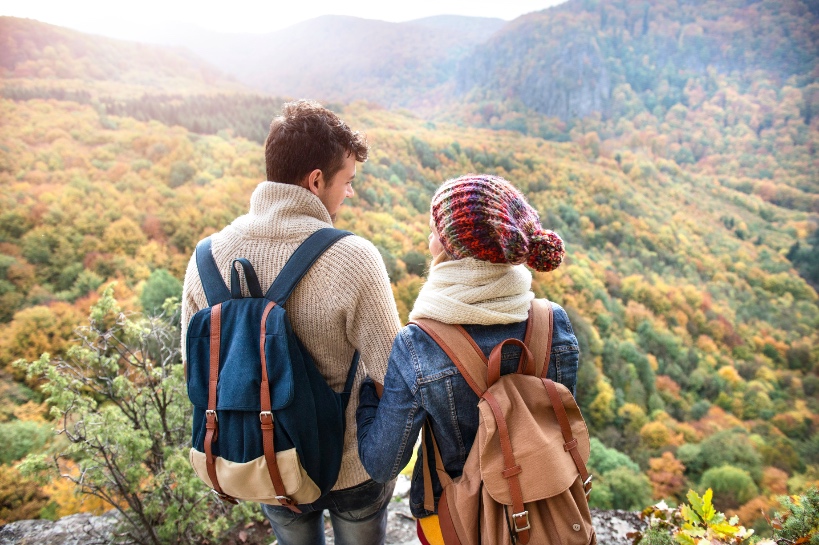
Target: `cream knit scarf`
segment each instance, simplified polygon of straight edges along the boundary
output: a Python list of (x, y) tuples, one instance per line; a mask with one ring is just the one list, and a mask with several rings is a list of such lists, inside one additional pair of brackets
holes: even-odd
[(428, 318), (451, 324), (473, 324), (486, 325), (516, 323), (527, 319), (529, 307), (535, 295), (530, 291), (532, 275), (524, 265), (495, 264), (470, 258), (464, 259), (443, 262), (432, 267), (409, 316), (410, 320)]

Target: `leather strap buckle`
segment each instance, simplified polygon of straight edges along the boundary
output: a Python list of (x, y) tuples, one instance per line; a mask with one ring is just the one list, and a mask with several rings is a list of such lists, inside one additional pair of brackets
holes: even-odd
[[(520, 513), (513, 513), (513, 523), (515, 531), (519, 533), (531, 529), (530, 523), (528, 517), (528, 509)], [(520, 528), (518, 524), (520, 520), (525, 526)]]
[(218, 417), (216, 411), (217, 410), (211, 410), (209, 409), (205, 411), (207, 421), (210, 422), (210, 419), (212, 416), (214, 423), (218, 423)]
[(588, 497), (590, 494), (592, 487), (593, 474), (589, 474), (588, 478), (583, 482), (583, 485), (586, 497)]
[(275, 498), (280, 504), (289, 506), (294, 504), (293, 500), (286, 496), (275, 496)]
[(235, 505), (236, 505), (240, 502), (231, 496), (219, 492), (212, 488), (211, 491), (219, 500)]
[[(261, 411), (259, 414), (259, 418), (261, 423), (264, 424), (272, 424), (273, 422), (273, 416), (271, 411)], [(269, 417), (269, 421), (265, 423), (265, 417)]]

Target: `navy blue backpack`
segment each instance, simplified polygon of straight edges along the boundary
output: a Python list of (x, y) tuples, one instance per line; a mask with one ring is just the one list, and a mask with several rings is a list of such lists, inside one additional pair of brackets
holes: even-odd
[[(337, 480), (342, 458), (346, 410), (360, 355), (355, 351), (343, 392), (337, 393), (331, 389), (317, 369), (310, 355), (292, 329), (283, 306), (299, 281), (326, 249), (350, 232), (327, 228), (313, 233), (293, 254), (266, 293), (262, 292), (256, 273), (247, 258), (237, 258), (232, 261), (230, 289), (225, 285), (213, 258), (210, 238), (203, 239), (196, 247), (196, 263), (209, 306), (192, 316), (187, 333), (187, 377), (188, 395), (194, 406), (190, 461), (197, 475), (224, 501), (244, 500), (285, 506), (298, 513), (298, 504), (311, 503), (329, 491)], [(242, 268), (251, 297), (242, 297), (238, 267)]]

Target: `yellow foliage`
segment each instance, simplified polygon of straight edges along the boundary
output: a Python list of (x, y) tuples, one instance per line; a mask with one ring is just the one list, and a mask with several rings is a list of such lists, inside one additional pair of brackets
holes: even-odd
[(737, 370), (733, 366), (727, 365), (722, 367), (717, 371), (718, 375), (722, 378), (732, 386), (735, 387), (744, 383), (744, 379), (740, 376)]
[(597, 383), (597, 395), (590, 405), (590, 414), (592, 421), (599, 426), (603, 426), (613, 421), (615, 415), (614, 410), (615, 394), (614, 390), (605, 378), (601, 376)]
[(697, 347), (704, 352), (712, 354), (717, 353), (719, 349), (714, 341), (711, 337), (704, 335), (700, 335), (697, 340)]
[(60, 473), (66, 476), (53, 479), (42, 489), (57, 506), (56, 514), (59, 518), (79, 513), (90, 513), (96, 515), (101, 515), (113, 507), (96, 496), (84, 494), (79, 494), (77, 485), (69, 479), (68, 475), (75, 478), (80, 474), (79, 468), (72, 462), (68, 460), (60, 460)]
[(661, 422), (647, 422), (640, 430), (640, 437), (641, 441), (647, 448), (654, 449), (659, 449), (670, 444), (672, 436), (671, 432), (667, 426)]
[(25, 403), (14, 407), (13, 414), (15, 418), (22, 421), (45, 422), (45, 418), (48, 412), (48, 405), (45, 403), (37, 403), (33, 401), (29, 401)]

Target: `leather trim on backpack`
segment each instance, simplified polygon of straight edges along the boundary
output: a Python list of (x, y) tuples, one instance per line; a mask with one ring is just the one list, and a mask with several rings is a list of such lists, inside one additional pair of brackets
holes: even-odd
[(211, 310), (210, 345), (208, 407), (206, 414), (206, 433), (204, 444), (207, 473), (215, 493), (223, 500), (234, 504), (238, 503), (236, 499), (224, 493), (218, 481), (214, 458), (211, 447), (218, 437), (218, 419), (216, 411), (217, 403), (217, 389), (219, 369), (219, 360), (221, 341), (221, 303), (213, 306)]
[(494, 414), (497, 425), (505, 466), (502, 476), (507, 482), (512, 500), (513, 511), (512, 516), (512, 527), (516, 532), (518, 538), (523, 545), (528, 544), (530, 535), (529, 530), (530, 524), (527, 510), (525, 508), (519, 478), (521, 467), (516, 464), (512, 448), (506, 421), (496, 399), (488, 390), (482, 397), (490, 406)]
[(563, 403), (558, 392), (554, 382), (545, 378), (541, 378), (550, 398), (564, 438), (564, 450), (570, 453), (580, 474), (584, 490), (587, 497), (590, 494), (592, 487), (591, 477), (581, 456), (578, 450), (578, 441), (573, 436), (570, 423)]
[(439, 522), (443, 538), (445, 545), (461, 545), (461, 541), (453, 524), (446, 496), (446, 489), (444, 489), (440, 498), (438, 510), (439, 516)]
[(276, 492), (276, 500), (281, 504), (295, 513), (302, 513), (296, 506), (296, 502), (288, 496), (281, 475), (278, 465), (274, 441), (274, 421), (271, 402), (265, 347), (267, 317), (275, 306), (276, 302), (270, 301), (264, 309), (261, 320), (260, 339), (261, 382), (260, 391), (261, 410), (259, 416), (263, 439), (263, 450), (270, 479)]

